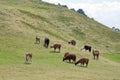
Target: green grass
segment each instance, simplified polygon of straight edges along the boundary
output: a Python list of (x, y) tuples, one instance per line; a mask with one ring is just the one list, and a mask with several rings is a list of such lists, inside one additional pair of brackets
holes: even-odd
[(120, 54), (119, 53), (117, 54), (103, 54), (104, 57), (109, 59), (110, 60), (117, 62), (119, 62), (120, 64)]

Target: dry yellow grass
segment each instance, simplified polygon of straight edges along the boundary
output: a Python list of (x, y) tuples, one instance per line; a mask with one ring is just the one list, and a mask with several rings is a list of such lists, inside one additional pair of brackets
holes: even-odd
[(79, 66), (75, 66), (72, 64), (64, 63), (61, 61), (60, 61), (54, 65), (55, 64), (38, 63), (38, 64), (33, 61), (32, 64), (27, 65), (25, 64), (18, 64), (12, 65), (1, 67), (0, 68), (0, 80), (33, 80), (37, 79), (44, 80), (84, 80), (82, 79), (87, 80), (101, 80), (99, 79), (106, 80), (120, 80), (120, 76), (119, 78), (120, 72), (119, 70), (120, 64), (114, 62), (101, 58), (99, 58), (101, 59), (97, 61), (91, 60), (90, 59), (90, 63), (88, 67), (88, 68), (81, 67)]

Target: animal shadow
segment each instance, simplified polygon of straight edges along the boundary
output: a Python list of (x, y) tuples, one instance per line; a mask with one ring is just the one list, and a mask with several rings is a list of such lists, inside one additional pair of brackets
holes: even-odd
[(66, 61), (65, 63), (72, 64), (76, 64), (73, 62)]
[(88, 68), (86, 67), (88, 66), (79, 65), (75, 65), (78, 67)]
[(58, 51), (50, 51), (50, 53), (61, 53)]
[(32, 63), (25, 63), (23, 64), (29, 65)]

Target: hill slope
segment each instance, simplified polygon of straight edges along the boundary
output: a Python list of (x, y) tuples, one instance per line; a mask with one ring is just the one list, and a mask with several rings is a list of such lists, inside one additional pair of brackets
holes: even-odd
[[(119, 80), (120, 71), (118, 71), (120, 64), (112, 61), (108, 60), (101, 56), (99, 61), (94, 61), (92, 57), (92, 55), (87, 52), (82, 51), (78, 50), (85, 44), (91, 45), (94, 48), (99, 49), (101, 53), (120, 53), (120, 34), (97, 22), (82, 15), (76, 13), (67, 9), (51, 4), (46, 3), (35, 0), (1, 0), (0, 3), (0, 58), (0, 80), (22, 80), (20, 79), (29, 80), (41, 79), (44, 80), (79, 80), (77, 79), (94, 80), (92, 79), (98, 80), (102, 79), (107, 80)], [(90, 63), (88, 68), (84, 68), (77, 66), (77, 67), (72, 64), (64, 63), (62, 61), (63, 54), (68, 51), (71, 52), (75, 53), (77, 55), (77, 59), (83, 57), (89, 57), (90, 59)], [(43, 47), (43, 41), (45, 37), (49, 37), (51, 41), (50, 44), (51, 45), (54, 43), (61, 43), (62, 45), (62, 50), (60, 54), (54, 53), (53, 54), (52, 49), (49, 48), (47, 49)], [(33, 60), (31, 65), (27, 65), (23, 64), (24, 62), (24, 57), (27, 52), (32, 52), (33, 54)], [(67, 42), (72, 39), (73, 39), (77, 41), (77, 46), (74, 47), (67, 44)], [(35, 44), (35, 39), (36, 35), (40, 36), (41, 40), (41, 44)]]
[[(32, 35), (36, 35), (38, 33), (42, 32), (46, 34), (50, 34), (50, 35), (60, 39), (64, 41), (68, 41), (69, 39), (73, 39), (77, 40), (77, 43), (81, 46), (85, 44), (87, 44), (91, 45), (96, 48), (100, 48), (103, 52), (104, 53), (109, 51), (112, 53), (118, 53), (118, 52), (120, 49), (119, 44), (120, 46), (120, 34), (116, 32), (115, 32), (101, 24), (84, 16), (78, 14), (58, 6), (52, 5), (47, 3), (39, 2), (36, 0), (30, 0), (20, 1), (11, 0), (7, 1), (1, 1), (1, 20), (1, 26), (2, 28), (1, 34), (3, 34), (2, 29), (5, 29), (6, 29), (4, 33), (8, 33), (17, 35), (17, 34), (28, 34), (33, 33)], [(16, 34), (16, 31), (18, 33)], [(8, 3), (10, 4), (7, 4)]]

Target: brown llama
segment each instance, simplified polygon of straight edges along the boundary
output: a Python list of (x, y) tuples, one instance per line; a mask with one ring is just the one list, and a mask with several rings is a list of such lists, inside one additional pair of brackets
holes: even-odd
[(76, 55), (74, 54), (72, 54), (68, 52), (64, 54), (63, 61), (68, 60), (69, 60), (70, 63), (72, 59), (73, 62), (77, 61), (76, 60)]
[(32, 58), (32, 54), (31, 53), (27, 53), (29, 54), (26, 54), (26, 58), (25, 63), (28, 64), (30, 63)]
[(72, 40), (67, 43), (70, 44), (74, 46), (76, 45), (76, 41), (74, 40)]
[(75, 64), (76, 65), (80, 63), (82, 64), (83, 67), (85, 63), (87, 68), (89, 61), (89, 59), (87, 58), (82, 58), (78, 60)]
[(53, 44), (55, 45), (51, 46), (51, 48), (54, 48), (54, 52), (57, 50), (55, 49), (59, 49), (59, 53), (61, 49), (61, 44)]
[(97, 59), (98, 61), (99, 57), (99, 51), (98, 50), (94, 50), (92, 51), (94, 59)]

